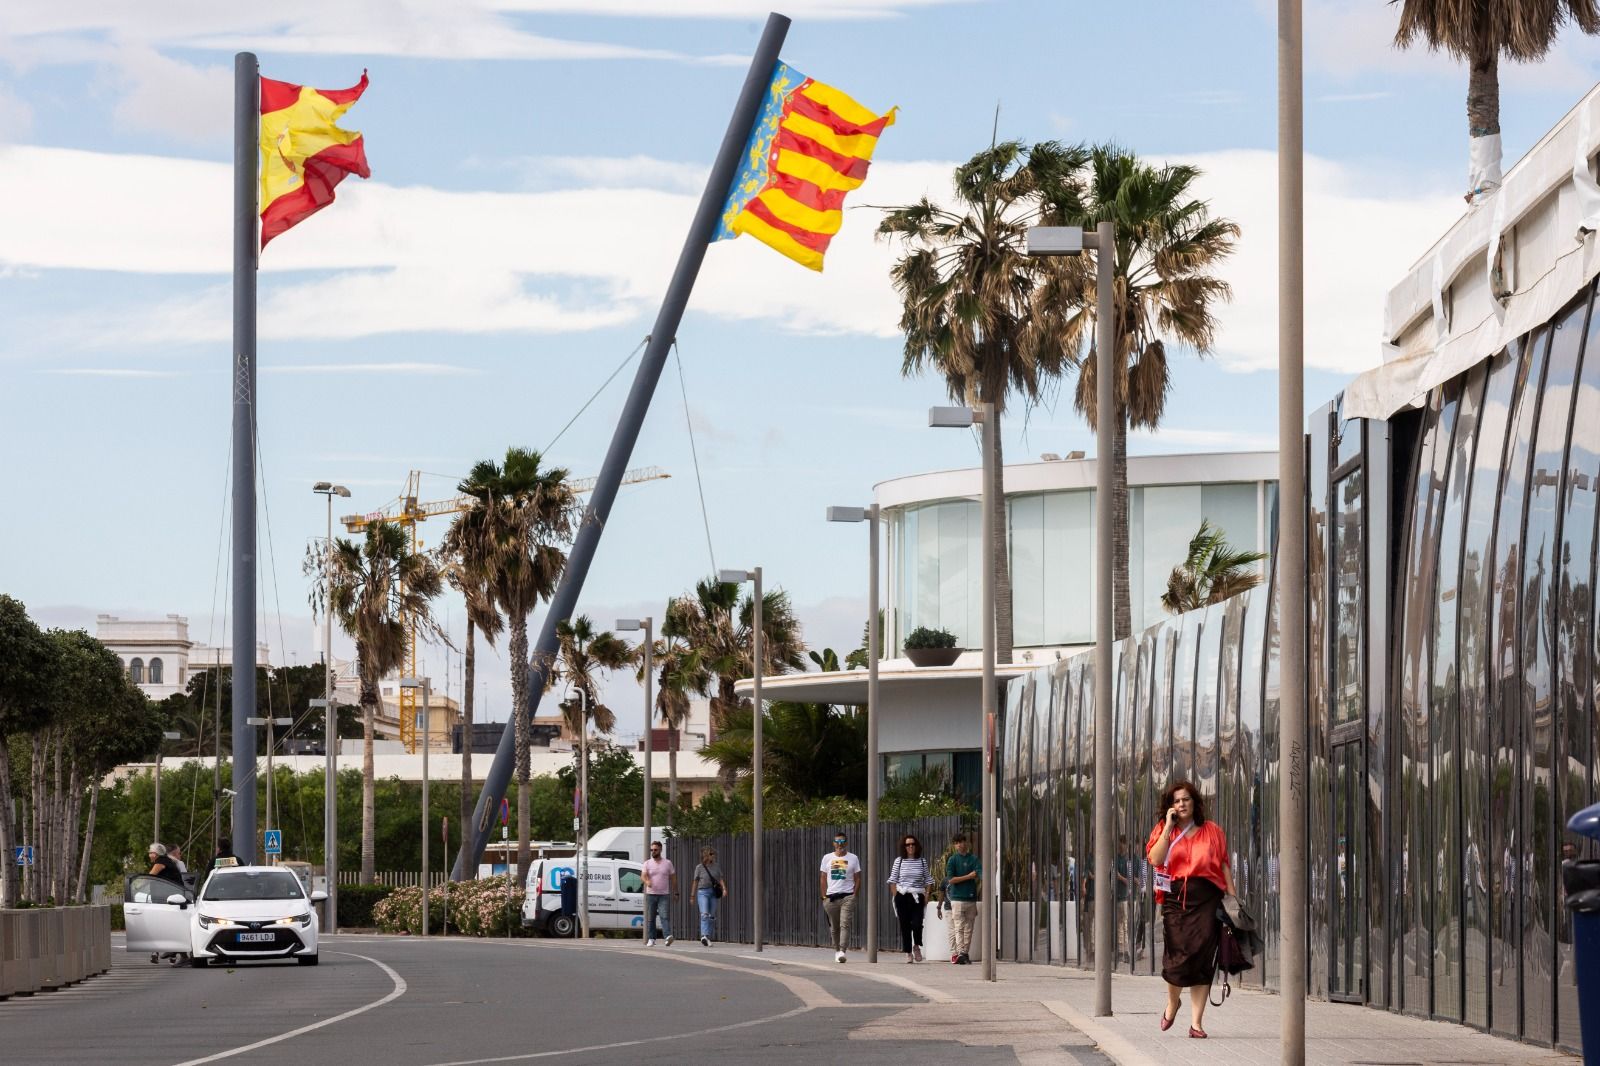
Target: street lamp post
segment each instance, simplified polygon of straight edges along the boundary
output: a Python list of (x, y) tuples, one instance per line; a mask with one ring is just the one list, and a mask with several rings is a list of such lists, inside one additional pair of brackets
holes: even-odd
[(741, 584), (747, 581), (753, 582), (753, 734), (752, 775), (753, 796), (752, 871), (752, 922), (754, 949), (758, 953), (763, 951), (763, 813), (764, 761), (762, 688), (764, 662), (762, 569), (757, 567), (749, 571), (724, 569), (719, 571), (719, 581), (726, 583)]
[[(334, 676), (331, 654), (331, 608), (332, 510), (334, 496), (348, 498), (351, 492), (347, 487), (324, 481), (315, 482), (313, 491), (327, 498), (327, 527), (324, 562), (324, 622), (323, 659), (325, 674), (325, 694), (321, 704), (325, 712), (324, 850), (327, 899), (325, 905), (326, 920), (322, 926), (327, 933), (337, 932), (337, 710), (333, 696)], [(311, 700), (311, 707), (318, 707), (318, 701)]]
[[(160, 781), (162, 750), (162, 746), (158, 743), (155, 759), (154, 770), (154, 833), (151, 840), (161, 842), (161, 792)], [(180, 734), (175, 731), (162, 731), (163, 742), (180, 739)]]
[[(1096, 251), (1096, 450), (1095, 643), (1094, 792), (1094, 867), (1100, 884), (1115, 886), (1113, 823), (1112, 735), (1114, 687), (1112, 658), (1113, 632), (1113, 470), (1114, 432), (1121, 413), (1116, 410), (1113, 390), (1118, 359), (1114, 306), (1116, 254), (1114, 223), (1102, 220), (1091, 235), (1079, 227), (1042, 227), (1029, 229), (1027, 255), (1037, 257), (1081, 254), (1086, 248)], [(1095, 1016), (1112, 1015), (1112, 974), (1115, 958), (1115, 892), (1100, 891), (1093, 911), (1096, 989)]]
[[(879, 506), (875, 503), (867, 507), (828, 507), (827, 521), (852, 523), (867, 522), (869, 530), (869, 598), (867, 720), (868, 734), (867, 828), (866, 832), (864, 881), (869, 887), (877, 885), (876, 860), (878, 853), (880, 778), (878, 692), (881, 637), (879, 615)], [(877, 963), (880, 894), (873, 887), (869, 894), (866, 921), (866, 949), (868, 963)]]
[[(589, 827), (588, 762), (587, 741), (588, 707), (586, 693), (581, 686), (577, 689), (580, 708), (579, 737), (580, 762), (578, 779), (579, 783), (579, 853), (578, 857), (579, 893), (579, 912), (581, 935), (586, 941), (590, 934), (588, 887), (588, 847)], [(650, 935), (647, 927), (646, 938)]]
[(982, 671), (981, 714), (984, 759), (982, 781), (980, 848), (981, 859), (979, 943), (985, 981), (995, 981), (996, 923), (999, 897), (992, 887), (998, 880), (999, 859), (995, 767), (997, 696), (995, 676), (994, 540), (991, 516), (995, 494), (995, 448), (993, 403), (983, 402), (976, 410), (966, 407), (935, 407), (929, 409), (929, 426), (935, 428), (967, 428), (974, 424), (982, 425), (981, 560), (981, 652)]
[[(642, 822), (645, 854), (648, 855), (652, 840), (653, 798), (652, 764), (653, 754), (652, 734), (653, 712), (653, 618), (638, 619), (618, 619), (615, 625), (616, 630), (623, 632), (642, 631), (644, 690), (643, 774), (644, 793)], [(647, 915), (646, 926), (643, 931), (644, 939), (648, 940), (652, 937)]]
[[(252, 716), (245, 719), (246, 724), (252, 726), (265, 725), (267, 729), (266, 759), (267, 763), (266, 786), (266, 816), (268, 824), (266, 828), (276, 828), (274, 801), (274, 782), (272, 761), (275, 745), (274, 726), (291, 726), (294, 719), (287, 717), (256, 717)], [(267, 865), (276, 865), (276, 859), (270, 856), (265, 856)], [(253, 835), (255, 828), (251, 827)]]
[(431, 691), (430, 678), (405, 677), (399, 682), (402, 689), (421, 689), (423, 694), (422, 785), (421, 816), (421, 863), (422, 867), (421, 936), (429, 936), (430, 812), (430, 796), (429, 759), (431, 716), (430, 701)]

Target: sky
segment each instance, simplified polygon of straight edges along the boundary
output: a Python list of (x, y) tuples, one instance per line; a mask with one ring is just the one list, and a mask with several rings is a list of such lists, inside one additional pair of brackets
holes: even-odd
[[(309, 663), (319, 652), (300, 560), (326, 523), (319, 479), (351, 487), (350, 512), (383, 508), (420, 469), (424, 498), (445, 498), (473, 462), (525, 445), (581, 476), (597, 472), (635, 364), (602, 389), (648, 331), (768, 8), (754, 0), (286, 0), (270, 5), (10, 0), (0, 30), (0, 582), (46, 624), (92, 628), (95, 615), (189, 617), (193, 639), (227, 642), (232, 54), (254, 50), (267, 77), (333, 89), (372, 80), (342, 125), (363, 132), (373, 177), (341, 184), (335, 205), (272, 242), (261, 261), (258, 416), (261, 555), (259, 633), (280, 660)], [(579, 604), (597, 623), (655, 614), (714, 567), (756, 567), (790, 595), (811, 646), (855, 647), (865, 618), (866, 533), (822, 521), (827, 505), (869, 503), (878, 480), (977, 463), (969, 435), (926, 430), (926, 407), (946, 401), (939, 379), (902, 376), (891, 246), (873, 239), (879, 208), (947, 194), (951, 169), (994, 137), (1119, 144), (1152, 161), (1193, 162), (1212, 212), (1242, 226), (1237, 252), (1220, 272), (1235, 290), (1210, 358), (1180, 351), (1163, 428), (1132, 437), (1133, 454), (1271, 448), (1276, 441), (1276, 4), (1268, 0), (1119, 3), (1047, 0), (793, 0), (784, 61), (877, 110), (900, 107), (818, 276), (747, 238), (711, 247), (632, 461), (673, 476), (622, 489)], [(1461, 212), (1466, 165), (1465, 70), (1442, 55), (1394, 51), (1392, 4), (1306, 0), (1307, 405), (1314, 408), (1379, 359), (1382, 296)], [(1545, 63), (1502, 70), (1503, 133), (1508, 167), (1595, 82), (1600, 42), (1568, 31)], [(1071, 382), (1003, 427), (1008, 460), (1093, 447), (1093, 436), (1072, 410)], [(479, 651), (480, 717), (503, 721), (510, 697), (505, 664), (496, 649)], [(607, 690), (626, 733), (642, 722), (640, 692), (620, 679)], [(424, 666), (459, 696), (459, 651), (431, 648)], [(459, 650), (464, 612), (447, 597), (439, 607)], [(437, 520), (420, 527), (425, 546), (444, 534)]]

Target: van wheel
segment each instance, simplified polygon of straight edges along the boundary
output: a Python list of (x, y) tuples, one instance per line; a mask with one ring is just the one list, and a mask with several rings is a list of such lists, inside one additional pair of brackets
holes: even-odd
[(556, 912), (548, 919), (546, 925), (547, 935), (558, 938), (571, 938), (576, 935), (578, 924), (576, 916)]

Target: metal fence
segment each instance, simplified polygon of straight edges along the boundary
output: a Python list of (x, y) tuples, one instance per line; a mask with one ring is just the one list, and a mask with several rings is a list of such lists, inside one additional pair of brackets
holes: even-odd
[[(850, 848), (864, 860), (865, 827), (865, 823), (766, 831), (763, 861), (765, 872), (764, 942), (817, 947), (829, 944), (827, 921), (819, 898), (817, 877), (822, 857), (832, 851), (832, 839), (839, 829), (851, 840)], [(720, 900), (713, 940), (752, 943), (752, 833), (673, 837), (667, 844), (667, 854), (679, 872), (681, 894), (672, 911), (675, 933), (688, 940), (698, 936), (698, 912), (691, 877), (704, 846), (714, 848), (730, 892)], [(875, 886), (863, 879), (863, 896), (877, 893), (880, 905), (878, 939), (880, 949), (898, 950), (900, 933), (884, 886), (898, 843), (907, 832), (919, 837), (930, 860), (936, 862), (957, 832), (972, 832), (972, 820), (956, 815), (908, 820), (880, 820)], [(864, 948), (868, 899), (859, 901), (850, 938), (851, 948)]]
[[(376, 871), (371, 882), (362, 882), (359, 870), (339, 870), (337, 882), (341, 885), (355, 885), (365, 883), (396, 887), (414, 887), (421, 884), (421, 874), (419, 870)], [(445, 883), (449, 879), (446, 871), (432, 871), (430, 878), (430, 887), (436, 887)]]

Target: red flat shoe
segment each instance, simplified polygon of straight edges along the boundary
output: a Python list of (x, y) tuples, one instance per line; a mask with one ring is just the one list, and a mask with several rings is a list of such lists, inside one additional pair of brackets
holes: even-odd
[(1188, 1034), (1190, 1038), (1203, 1039), (1207, 1039), (1207, 1034), (1201, 1029), (1190, 1026)]
[(1175, 1020), (1175, 1015), (1172, 1017), (1168, 1017), (1163, 1008), (1160, 1024), (1161, 1031), (1167, 1031), (1173, 1024)]

